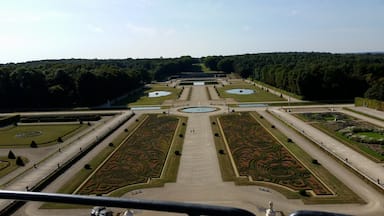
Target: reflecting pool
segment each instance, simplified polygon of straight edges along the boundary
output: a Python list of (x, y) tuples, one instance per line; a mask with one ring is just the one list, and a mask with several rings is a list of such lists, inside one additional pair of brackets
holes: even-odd
[(159, 97), (166, 96), (171, 94), (171, 92), (167, 91), (153, 91), (155, 92), (150, 92), (148, 93), (148, 97), (152, 98), (153, 97)]
[(218, 108), (212, 107), (186, 107), (188, 108), (184, 108), (180, 110), (181, 112), (190, 113), (201, 113), (212, 112), (218, 110)]
[(253, 94), (255, 91), (251, 89), (229, 89), (231, 90), (226, 90), (227, 93), (232, 94), (246, 95)]

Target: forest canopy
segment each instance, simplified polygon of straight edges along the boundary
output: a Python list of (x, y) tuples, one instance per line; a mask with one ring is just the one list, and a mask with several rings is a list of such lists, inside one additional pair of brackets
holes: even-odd
[(177, 58), (139, 59), (113, 59), (109, 60), (83, 59), (45, 60), (13, 64), (0, 64), (0, 109), (37, 108), (52, 108), (56, 107), (67, 108), (99, 105), (140, 88), (154, 80), (161, 81), (181, 72), (198, 70), (197, 63), (203, 63), (211, 70), (238, 74), (242, 77), (260, 81), (299, 95), (308, 100), (351, 100), (355, 97), (364, 97), (384, 101), (384, 54), (341, 54), (319, 53), (265, 53), (261, 54), (252, 54), (228, 56), (209, 56), (201, 58), (193, 58), (189, 56), (184, 56)]
[(212, 70), (231, 71), (238, 74), (242, 77), (260, 81), (295, 94), (303, 96), (304, 99), (313, 100), (351, 100), (355, 97), (363, 97), (384, 101), (384, 54), (342, 54), (320, 53), (266, 53), (264, 54), (253, 54), (230, 56), (209, 56), (202, 59), (205, 65)]
[(66, 108), (82, 106), (90, 106), (99, 105), (108, 101), (137, 89), (154, 80), (164, 80), (169, 76), (177, 74), (182, 71), (190, 71), (193, 66), (199, 60), (188, 56), (184, 56), (179, 58), (165, 59), (166, 58), (154, 59), (136, 59), (102, 60), (70, 59), (60, 60), (45, 60), (14, 64), (6, 64), (0, 65), (0, 109), (29, 108), (42, 108), (57, 107)]

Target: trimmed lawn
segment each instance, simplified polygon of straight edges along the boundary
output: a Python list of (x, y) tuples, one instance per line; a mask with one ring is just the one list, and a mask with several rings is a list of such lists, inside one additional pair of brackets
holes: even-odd
[(291, 97), (302, 100), (303, 98), (302, 96), (298, 95), (295, 94), (281, 89), (275, 87), (262, 82), (255, 80), (251, 80), (254, 82), (258, 84), (266, 87), (276, 91), (278, 92), (282, 92), (283, 94), (288, 95)]
[[(122, 99), (114, 104), (112, 105), (124, 105), (133, 106), (152, 105), (160, 105), (166, 100), (174, 100), (178, 98), (181, 93), (182, 89), (169, 87), (162, 85), (152, 85), (150, 89), (144, 90), (139, 92), (135, 94)], [(155, 91), (167, 91), (171, 92), (171, 94), (166, 96), (156, 97), (148, 97), (148, 93), (150, 92), (154, 92)]]
[(59, 125), (53, 124), (47, 125), (27, 125), (11, 126), (5, 127), (0, 129), (0, 147), (28, 147), (32, 141), (35, 141), (37, 145), (49, 145), (56, 144), (59, 136), (64, 140), (74, 134), (87, 127), (89, 127), (85, 124), (63, 124)]
[[(1, 177), (5, 176), (20, 167), (17, 165), (16, 164), (16, 159), (10, 159), (6, 156), (2, 156), (1, 158), (0, 156), (0, 177)], [(28, 162), (28, 159), (24, 157), (21, 157), (25, 164), (29, 163)], [(17, 154), (16, 157), (18, 156)]]
[[(218, 91), (220, 97), (225, 98), (232, 98), (236, 100), (238, 102), (260, 102), (281, 101), (286, 101), (285, 99), (277, 96), (261, 89), (253, 85), (247, 84), (230, 84), (232, 85), (227, 85), (223, 87), (217, 87), (217, 91)], [(246, 95), (232, 94), (226, 92), (226, 90), (230, 90), (231, 89), (250, 89), (255, 90), (253, 94)]]

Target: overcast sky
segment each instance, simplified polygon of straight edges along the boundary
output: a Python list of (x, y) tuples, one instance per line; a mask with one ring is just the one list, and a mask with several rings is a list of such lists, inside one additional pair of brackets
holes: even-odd
[(224, 55), (267, 52), (290, 51), (314, 51), (343, 53), (352, 52), (384, 51), (384, 0), (0, 0), (0, 63), (15, 62), (44, 59), (79, 58), (127, 58), (178, 57), (184, 55), (190, 55), (196, 57), (211, 55)]

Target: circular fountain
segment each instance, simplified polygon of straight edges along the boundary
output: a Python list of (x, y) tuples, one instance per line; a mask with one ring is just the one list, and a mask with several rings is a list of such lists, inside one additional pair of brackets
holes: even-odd
[(256, 92), (255, 91), (251, 89), (230, 89), (225, 91), (230, 94), (246, 95), (252, 94)]
[(218, 110), (218, 108), (214, 107), (202, 106), (200, 107), (189, 107), (183, 108), (179, 110), (180, 112), (189, 113), (202, 113), (213, 112)]

